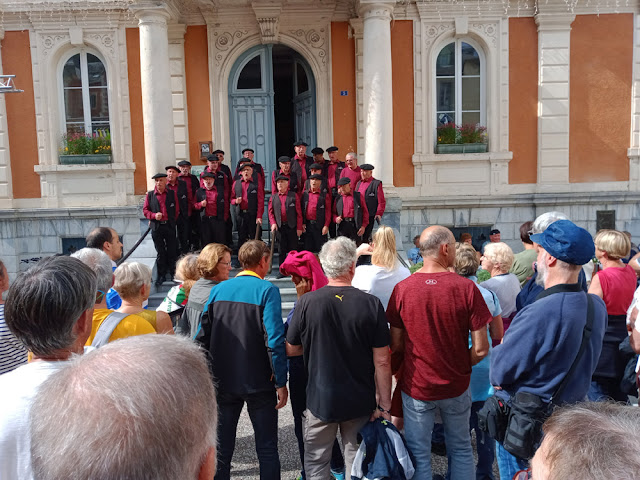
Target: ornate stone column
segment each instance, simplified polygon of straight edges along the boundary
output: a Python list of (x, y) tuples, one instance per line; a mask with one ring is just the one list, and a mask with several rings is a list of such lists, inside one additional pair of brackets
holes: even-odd
[(539, 98), (538, 142), (538, 192), (553, 191), (560, 186), (569, 184), (569, 120), (570, 104), (570, 38), (571, 24), (576, 16), (565, 12), (550, 11), (536, 15), (535, 20), (538, 26)]
[(365, 152), (366, 162), (375, 166), (374, 176), (382, 181), (384, 185), (393, 186), (393, 116), (391, 43), (390, 22), (396, 0), (383, 2), (368, 0), (360, 0), (359, 13), (363, 20), (363, 98), (365, 126)]
[(149, 189), (153, 189), (154, 183), (150, 177), (156, 173), (164, 171), (164, 167), (168, 165), (174, 165), (176, 157), (172, 103), (172, 95), (167, 20), (172, 16), (165, 5), (141, 7), (133, 10), (139, 21), (141, 68), (141, 82), (145, 148), (145, 158), (147, 177), (147, 184)]

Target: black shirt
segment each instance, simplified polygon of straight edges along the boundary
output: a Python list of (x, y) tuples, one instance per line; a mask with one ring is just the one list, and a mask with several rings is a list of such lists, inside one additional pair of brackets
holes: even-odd
[(351, 287), (336, 287), (326, 286), (318, 290), (303, 295), (297, 303), (287, 334), (287, 341), (292, 345), (302, 345), (305, 365), (308, 373), (307, 394), (307, 408), (318, 418), (326, 422), (340, 422), (370, 415), (376, 407), (373, 349), (389, 346), (389, 332), (383, 307), (378, 298)]

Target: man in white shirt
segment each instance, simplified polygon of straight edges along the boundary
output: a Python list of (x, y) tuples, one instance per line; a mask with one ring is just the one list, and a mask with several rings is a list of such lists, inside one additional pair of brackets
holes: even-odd
[(27, 480), (32, 479), (30, 455), (29, 414), (39, 386), (53, 373), (61, 369), (72, 354), (81, 354), (91, 331), (93, 310), (96, 299), (96, 277), (90, 268), (77, 259), (66, 256), (47, 257), (19, 276), (11, 286), (5, 306), (5, 317), (8, 327), (33, 355), (31, 362), (0, 376), (0, 468), (0, 479)]

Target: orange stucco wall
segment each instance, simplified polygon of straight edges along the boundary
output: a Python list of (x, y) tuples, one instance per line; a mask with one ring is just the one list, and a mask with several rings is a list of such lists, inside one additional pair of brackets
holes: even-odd
[(392, 73), (393, 105), (393, 131), (394, 153), (393, 164), (394, 168), (393, 181), (395, 187), (414, 187), (414, 169), (412, 161), (412, 156), (414, 152), (414, 83), (413, 52), (413, 20), (393, 21), (391, 33)]
[(534, 18), (509, 18), (509, 148), (513, 153), (513, 158), (509, 164), (509, 184), (536, 183), (537, 175), (538, 121), (537, 117), (538, 107), (538, 33)]
[(629, 161), (627, 155), (631, 117), (631, 99), (633, 52), (633, 14), (609, 14), (605, 15), (578, 15), (572, 25), (570, 44), (570, 115), (569, 174), (570, 182), (625, 181), (629, 179)]
[(16, 74), (15, 82), (16, 86), (24, 91), (23, 93), (5, 94), (6, 105), (13, 194), (15, 199), (30, 198), (39, 198), (41, 195), (39, 175), (34, 172), (34, 166), (38, 164), (37, 130), (36, 125), (35, 107), (29, 34), (29, 31), (7, 31), (2, 42), (2, 67), (5, 74)]
[[(209, 82), (208, 56), (207, 27), (203, 26), (188, 26), (185, 35), (185, 66), (189, 136), (189, 150), (190, 160), (193, 165), (200, 165), (205, 163), (200, 161), (199, 141), (212, 141), (211, 108)], [(214, 149), (224, 148), (215, 144)]]
[[(334, 143), (340, 150), (341, 157), (349, 151), (357, 151), (356, 101), (356, 91), (355, 40), (348, 37), (348, 22), (331, 22), (331, 51), (333, 117), (333, 131)], [(341, 91), (347, 91), (347, 96), (341, 96)]]
[(134, 186), (135, 194), (144, 194), (146, 190), (146, 174), (143, 117), (142, 107), (140, 53), (139, 32), (138, 28), (126, 28), (127, 55), (129, 90), (131, 125), (133, 160), (136, 165), (136, 169), (134, 175)]

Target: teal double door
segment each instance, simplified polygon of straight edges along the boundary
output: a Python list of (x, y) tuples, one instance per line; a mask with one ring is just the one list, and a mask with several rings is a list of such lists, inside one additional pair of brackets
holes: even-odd
[(311, 149), (316, 146), (316, 121), (315, 82), (310, 68), (305, 60), (294, 50), (280, 45), (260, 45), (245, 52), (234, 64), (229, 79), (229, 95), (231, 158), (234, 168), (241, 156), (244, 148), (252, 148), (255, 152), (254, 160), (264, 167), (266, 179), (266, 189), (270, 190), (271, 172), (276, 168), (277, 157), (281, 155), (293, 155), (293, 141), (302, 140), (309, 144)]

